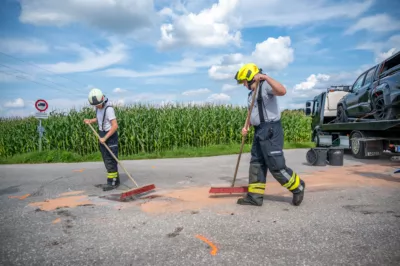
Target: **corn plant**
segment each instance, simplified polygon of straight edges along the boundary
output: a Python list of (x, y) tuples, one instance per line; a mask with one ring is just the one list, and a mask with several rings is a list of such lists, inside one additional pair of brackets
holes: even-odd
[[(116, 106), (115, 110), (119, 126), (119, 147), (121, 155), (131, 155), (139, 153), (152, 153), (175, 149), (181, 147), (203, 147), (219, 144), (224, 145), (241, 143), (241, 131), (248, 111), (245, 107), (214, 105), (197, 106), (185, 105), (168, 105), (161, 107), (139, 104), (129, 106)], [(93, 133), (83, 121), (86, 118), (95, 118), (95, 111), (91, 108), (84, 108), (79, 111), (73, 110), (68, 113), (51, 112), (49, 118), (42, 121), (42, 126), (46, 129), (42, 141), (42, 150), (64, 150), (74, 152), (81, 155), (86, 155), (99, 151), (99, 144)], [(21, 118), (14, 118), (0, 119), (0, 156), (9, 156), (38, 150), (38, 134), (37, 129), (38, 121), (35, 117)], [(286, 111), (282, 112), (282, 123), (285, 135), (285, 142), (310, 142), (310, 118), (305, 116), (301, 111)], [(252, 143), (254, 131), (251, 130), (246, 140), (247, 145)]]

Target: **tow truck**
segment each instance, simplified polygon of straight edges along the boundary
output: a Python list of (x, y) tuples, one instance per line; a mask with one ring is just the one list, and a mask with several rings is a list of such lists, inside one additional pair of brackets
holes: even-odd
[[(347, 85), (339, 85), (337, 86), (332, 86), (321, 93), (315, 96), (313, 100), (306, 101), (305, 115), (312, 117), (311, 129), (312, 133), (311, 141), (315, 143), (317, 147), (336, 147), (351, 151), (353, 157), (361, 159), (374, 158), (379, 158), (386, 150), (397, 155), (400, 151), (400, 119), (390, 120), (378, 120), (357, 118), (349, 120), (345, 122), (338, 122), (337, 113), (337, 104), (340, 99), (349, 92), (351, 86)], [(392, 161), (400, 161), (400, 156), (392, 156)]]

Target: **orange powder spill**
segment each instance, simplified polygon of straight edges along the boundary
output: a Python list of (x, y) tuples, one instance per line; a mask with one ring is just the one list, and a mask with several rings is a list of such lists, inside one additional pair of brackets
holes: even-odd
[(361, 166), (349, 166), (334, 168), (328, 168), (321, 171), (317, 171), (311, 174), (304, 175), (300, 176), (309, 184), (318, 185), (331, 184), (328, 186), (381, 186), (400, 187), (400, 177), (395, 175), (392, 167), (385, 166), (379, 165), (365, 165)]
[(25, 199), (31, 195), (32, 194), (24, 194), (26, 195), (18, 196), (10, 196), (7, 198), (17, 198), (21, 200)]
[(69, 191), (71, 192), (66, 192), (59, 195), (60, 196), (65, 196), (76, 195), (81, 194), (85, 191)]
[(51, 223), (55, 224), (60, 222), (61, 220), (62, 219), (58, 218), (56, 219)]
[(197, 238), (208, 244), (211, 248), (210, 254), (214, 256), (217, 254), (218, 250), (218, 248), (209, 240), (205, 237), (201, 235), (196, 235), (196, 239)]
[(43, 202), (36, 202), (28, 204), (31, 206), (35, 206), (40, 207), (41, 210), (45, 211), (49, 211), (54, 210), (58, 208), (66, 207), (71, 208), (88, 204), (92, 204), (92, 202), (88, 200), (87, 201), (87, 196), (73, 196), (69, 197), (64, 197), (53, 199), (47, 200)]
[(173, 191), (165, 194), (161, 194), (159, 195), (166, 198), (169, 200), (156, 200), (147, 202), (141, 205), (142, 210), (146, 212), (152, 213), (165, 212), (178, 212), (180, 211), (198, 209), (207, 205), (220, 204), (222, 201), (229, 202), (233, 200), (228, 198), (221, 199), (213, 198), (209, 198), (209, 194), (208, 192), (209, 188), (205, 187), (194, 187), (196, 188), (191, 188)]
[[(306, 183), (306, 190), (310, 192), (317, 191), (330, 190), (343, 187), (380, 186), (400, 187), (400, 177), (393, 175), (393, 167), (378, 165), (366, 165), (364, 166), (356, 166), (328, 167), (324, 170), (306, 174), (300, 176)], [(154, 213), (177, 212), (188, 210), (196, 210), (208, 206), (220, 204), (234, 204), (238, 198), (243, 196), (240, 194), (215, 194), (215, 198), (209, 191), (210, 187), (194, 187), (192, 188), (182, 189), (159, 194), (163, 199), (146, 202), (140, 205), (143, 212)], [(265, 195), (278, 195), (291, 197), (291, 192), (284, 188), (277, 182), (271, 182), (274, 178), (268, 173), (268, 178)], [(229, 187), (229, 184), (227, 184), (221, 187)]]

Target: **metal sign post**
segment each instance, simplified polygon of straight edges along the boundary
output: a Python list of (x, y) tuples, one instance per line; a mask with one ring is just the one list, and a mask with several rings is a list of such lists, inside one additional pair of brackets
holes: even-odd
[(45, 131), (44, 127), (42, 127), (42, 119), (47, 119), (49, 114), (44, 112), (48, 109), (48, 104), (45, 100), (41, 99), (40, 99), (35, 102), (35, 107), (39, 112), (35, 114), (35, 116), (38, 120), (39, 118), (39, 124), (37, 129), (39, 134), (39, 152), (43, 151), (42, 150), (42, 140), (43, 134)]

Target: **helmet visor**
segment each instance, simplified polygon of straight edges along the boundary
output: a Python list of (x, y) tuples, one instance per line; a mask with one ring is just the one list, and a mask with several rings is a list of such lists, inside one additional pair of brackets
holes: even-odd
[(98, 101), (97, 97), (93, 96), (91, 99), (90, 104), (94, 106), (96, 106), (102, 104), (104, 101), (104, 96), (101, 96), (103, 97), (99, 100)]
[(235, 80), (237, 81), (237, 84), (243, 84), (245, 80), (246, 79), (240, 78), (238, 77), (239, 73), (238, 71), (235, 76)]

